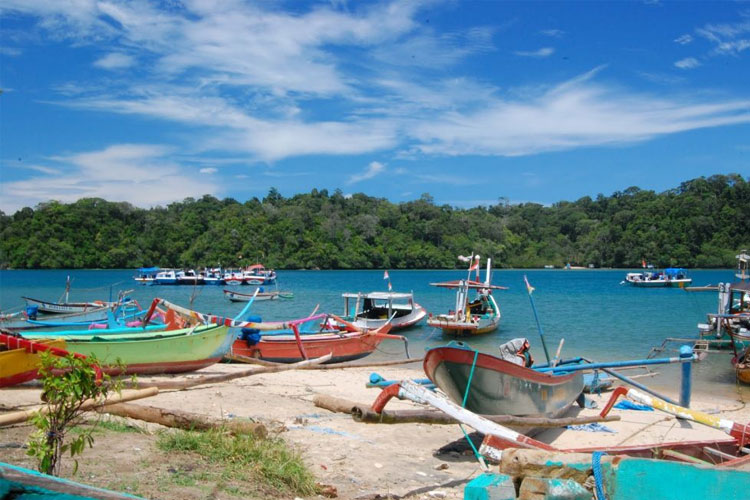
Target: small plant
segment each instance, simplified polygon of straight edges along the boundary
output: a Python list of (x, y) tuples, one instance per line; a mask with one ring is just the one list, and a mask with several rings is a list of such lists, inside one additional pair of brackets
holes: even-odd
[[(82, 454), (86, 446), (93, 447), (93, 433), (99, 421), (100, 415), (93, 425), (85, 427), (75, 438), (65, 442), (67, 432), (81, 421), (85, 410), (81, 408), (88, 399), (101, 403), (113, 392), (120, 392), (121, 384), (119, 380), (113, 380), (105, 374), (98, 381), (96, 367), (99, 363), (94, 357), (82, 358), (71, 355), (60, 357), (45, 352), (40, 353), (41, 367), (39, 371), (43, 386), (42, 397), (46, 404), (43, 410), (35, 413), (31, 420), (37, 430), (29, 437), (28, 454), (38, 459), (38, 470), (43, 473), (59, 476), (62, 454), (69, 450), (71, 457)], [(78, 468), (78, 461), (75, 459), (74, 475)]]

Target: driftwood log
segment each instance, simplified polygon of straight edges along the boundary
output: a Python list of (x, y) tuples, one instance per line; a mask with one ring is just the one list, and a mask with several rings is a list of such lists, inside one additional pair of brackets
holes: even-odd
[(267, 428), (261, 423), (233, 419), (229, 420), (218, 419), (179, 410), (172, 410), (155, 407), (124, 403), (120, 403), (98, 409), (99, 412), (125, 417), (158, 424), (169, 427), (187, 430), (204, 430), (220, 428), (225, 428), (234, 434), (252, 434), (258, 437), (263, 438), (267, 436)]
[[(406, 423), (455, 424), (459, 422), (441, 411), (417, 409), (409, 410), (385, 410), (381, 413), (376, 413), (367, 405), (328, 395), (316, 395), (313, 401), (315, 406), (335, 412), (352, 414), (354, 420), (367, 423), (382, 423), (389, 424)], [(615, 421), (620, 420), (620, 416), (610, 415), (603, 417), (598, 416), (557, 418), (529, 417), (521, 417), (506, 415), (481, 415), (485, 418), (499, 424), (514, 427), (563, 427), (569, 425), (578, 425), (590, 423)]]
[[(399, 365), (422, 362), (424, 358), (410, 358), (405, 359), (366, 363), (356, 362), (349, 362), (330, 364), (311, 365), (302, 367), (299, 369), (312, 370), (330, 370), (352, 368), (364, 368)], [(231, 354), (224, 357), (227, 359), (248, 364), (253, 364), (265, 366), (284, 366), (284, 364), (267, 361), (242, 355)]]
[[(83, 402), (80, 409), (88, 410), (103, 406), (150, 397), (158, 394), (159, 390), (154, 387), (125, 392), (113, 395), (102, 402), (90, 399)], [(25, 422), (32, 416), (38, 412), (43, 413), (48, 413), (47, 407), (43, 406), (35, 409), (16, 412), (0, 415), (0, 427)]]
[(291, 364), (281, 364), (277, 365), (251, 369), (233, 373), (197, 377), (197, 378), (179, 381), (168, 381), (149, 384), (137, 384), (141, 387), (156, 388), (160, 390), (183, 390), (202, 385), (218, 383), (251, 376), (261, 374), (278, 372), (297, 369), (326, 362), (331, 358), (331, 353), (321, 357), (307, 360)]

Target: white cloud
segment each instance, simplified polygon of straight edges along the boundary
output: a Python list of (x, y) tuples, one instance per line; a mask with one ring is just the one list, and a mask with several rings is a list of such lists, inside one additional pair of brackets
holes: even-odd
[(715, 24), (708, 24), (696, 30), (697, 34), (715, 45), (712, 55), (737, 55), (750, 47), (750, 16), (745, 14), (742, 20), (735, 23)]
[(136, 63), (133, 57), (126, 54), (114, 52), (116, 53), (110, 53), (94, 62), (94, 66), (110, 70), (127, 68), (132, 66)]
[(376, 161), (372, 161), (368, 166), (362, 174), (356, 174), (351, 176), (346, 184), (351, 184), (370, 179), (384, 172), (386, 166)]
[(690, 43), (693, 41), (693, 37), (689, 34), (684, 34), (674, 40), (677, 43), (681, 45), (685, 45)]
[(551, 56), (555, 51), (555, 49), (550, 47), (545, 47), (539, 49), (535, 51), (517, 51), (513, 53), (519, 56), (538, 58), (543, 58)]
[(692, 69), (700, 66), (702, 64), (698, 60), (692, 57), (690, 57), (677, 61), (673, 64), (680, 69)]
[(23, 53), (20, 49), (11, 47), (1, 46), (0, 47), (0, 54), (11, 57), (15, 57), (19, 56)]
[[(8, 213), (52, 199), (64, 202), (72, 202), (84, 197), (99, 197), (113, 201), (127, 201), (137, 206), (146, 207), (166, 204), (189, 196), (198, 197), (204, 194), (216, 194), (219, 188), (210, 182), (194, 179), (166, 157), (173, 151), (162, 146), (131, 144), (119, 144), (102, 150), (53, 158), (62, 168), (46, 171), (48, 175), (28, 178), (20, 181), (0, 183), (0, 209)], [(36, 168), (44, 173), (44, 168)]]
[(217, 168), (211, 167), (207, 167), (199, 169), (199, 172), (203, 174), (213, 174), (217, 172), (218, 170)]
[(454, 156), (466, 154), (519, 156), (591, 146), (622, 144), (644, 141), (660, 135), (710, 127), (750, 122), (750, 100), (704, 103), (674, 96), (670, 99), (634, 93), (593, 83), (592, 79), (596, 71), (587, 74), (549, 89), (531, 93), (524, 99), (509, 100), (495, 99), (474, 110), (448, 111), (415, 124), (409, 131), (418, 142), (416, 148), (423, 153)]

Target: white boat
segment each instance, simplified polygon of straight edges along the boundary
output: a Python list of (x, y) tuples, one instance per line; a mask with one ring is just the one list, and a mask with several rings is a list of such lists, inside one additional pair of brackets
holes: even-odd
[(224, 289), (223, 292), (226, 298), (233, 302), (248, 302), (254, 298), (254, 301), (262, 301), (284, 299), (292, 299), (294, 296), (293, 292), (283, 291), (272, 291), (268, 292), (264, 291), (259, 291), (256, 293), (250, 294), (237, 292), (233, 290)]
[(252, 285), (274, 284), (276, 280), (276, 272), (271, 269), (267, 269), (261, 264), (253, 264), (242, 271), (243, 284)]
[(750, 256), (747, 250), (742, 250), (740, 254), (736, 255), (737, 263), (737, 270), (735, 276), (742, 281), (750, 279)]
[(625, 282), (637, 287), (683, 287), (692, 283), (692, 278), (688, 278), (686, 269), (682, 268), (668, 268), (663, 271), (647, 271), (626, 273)]
[[(427, 325), (441, 329), (444, 334), (460, 336), (486, 333), (496, 330), (499, 326), (501, 318), (500, 308), (491, 293), (493, 289), (506, 289), (506, 287), (491, 285), (491, 259), (487, 259), (487, 268), (485, 281), (480, 283), (478, 272), (479, 256), (471, 256), (471, 262), (476, 258), (476, 262), (470, 266), (467, 279), (447, 282), (431, 283), (432, 286), (456, 289), (456, 299), (454, 307), (449, 313), (428, 316)], [(477, 294), (473, 301), (469, 302), (469, 290), (476, 290)], [(477, 269), (477, 276), (475, 280), (470, 280), (471, 271)]]
[(414, 301), (412, 293), (399, 293), (390, 292), (344, 293), (344, 319), (354, 324), (357, 328), (367, 330), (376, 329), (384, 325), (390, 318), (391, 330), (404, 329), (415, 325), (421, 321), (427, 314), (426, 310)]
[(134, 278), (135, 281), (141, 284), (148, 285), (154, 284), (156, 277), (160, 270), (160, 267), (149, 267), (147, 268), (139, 268), (138, 273)]

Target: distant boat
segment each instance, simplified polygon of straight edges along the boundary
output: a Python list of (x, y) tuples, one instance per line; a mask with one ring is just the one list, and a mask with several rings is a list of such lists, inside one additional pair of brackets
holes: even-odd
[[(499, 327), (501, 316), (500, 308), (491, 294), (492, 289), (507, 289), (504, 287), (491, 285), (491, 259), (487, 259), (487, 269), (484, 283), (479, 281), (479, 256), (472, 256), (469, 269), (469, 277), (472, 270), (477, 270), (477, 279), (473, 281), (469, 279), (436, 283), (431, 283), (433, 286), (456, 289), (456, 297), (454, 309), (445, 314), (429, 315), (427, 322), (428, 326), (440, 328), (444, 334), (453, 335), (473, 335), (491, 332)], [(469, 290), (477, 290), (477, 296), (469, 302)]]
[(426, 310), (414, 301), (412, 293), (399, 293), (390, 292), (343, 293), (344, 302), (345, 319), (361, 329), (375, 329), (380, 327), (390, 320), (392, 330), (403, 329), (413, 326), (420, 322), (427, 314)]
[(253, 297), (255, 301), (262, 301), (282, 299), (290, 299), (294, 298), (293, 292), (285, 291), (260, 291), (251, 294), (245, 293), (240, 293), (233, 290), (224, 289), (223, 292), (226, 298), (233, 302), (249, 302)]
[(692, 279), (687, 276), (687, 270), (683, 268), (668, 268), (661, 272), (655, 271), (634, 272), (626, 274), (625, 282), (637, 287), (683, 287), (692, 283)]
[(735, 276), (742, 281), (750, 279), (750, 255), (747, 250), (742, 250), (740, 254), (736, 255), (737, 263), (737, 268)]

